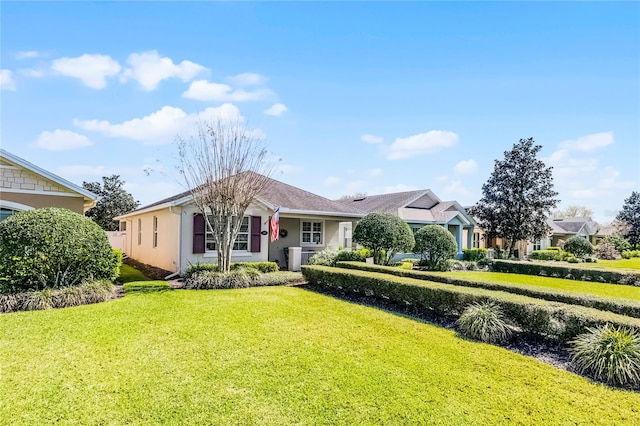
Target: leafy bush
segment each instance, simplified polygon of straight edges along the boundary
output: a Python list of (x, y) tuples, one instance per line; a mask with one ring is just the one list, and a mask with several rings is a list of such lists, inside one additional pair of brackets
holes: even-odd
[(133, 292), (143, 293), (163, 291), (170, 290), (171, 288), (167, 281), (136, 281), (123, 284), (124, 289), (125, 293), (135, 293)]
[(550, 246), (546, 248), (548, 249), (546, 250), (562, 251), (563, 251), (561, 247), (557, 246)]
[(408, 224), (398, 217), (390, 213), (370, 213), (359, 221), (353, 233), (353, 241), (372, 251), (375, 263), (380, 264), (388, 264), (395, 253), (401, 253), (410, 251), (413, 247), (415, 243), (414, 236)]
[(566, 259), (566, 261), (570, 263), (580, 263), (580, 259), (574, 256), (572, 256)]
[(18, 213), (0, 222), (0, 278), (0, 292), (4, 293), (65, 287), (79, 284), (88, 279), (102, 279), (113, 280), (118, 276), (121, 259), (121, 253), (113, 251), (103, 230), (92, 220), (66, 209), (54, 208), (43, 208)]
[(603, 282), (617, 284), (640, 286), (640, 273), (635, 273), (621, 272), (603, 269), (583, 268), (568, 266), (560, 266), (530, 262), (514, 262), (502, 260), (497, 260), (491, 263), (491, 270), (495, 272), (502, 272), (557, 277), (569, 279), (588, 281)]
[(465, 309), (457, 322), (461, 333), (466, 336), (475, 339), (490, 343), (501, 342), (505, 341), (509, 336), (511, 331), (506, 322), (501, 308), (493, 303), (474, 303)]
[(590, 242), (586, 239), (578, 236), (573, 236), (568, 238), (564, 246), (565, 251), (572, 254), (577, 257), (581, 258), (587, 255), (591, 255), (593, 252), (593, 247)]
[(581, 335), (571, 342), (572, 362), (578, 372), (589, 375), (595, 379), (613, 385), (629, 385), (636, 386), (640, 385), (640, 334), (635, 330), (631, 330), (621, 327), (611, 327), (607, 324), (593, 329), (589, 328), (587, 333)]
[(365, 262), (367, 257), (369, 257), (372, 255), (368, 249), (362, 249), (360, 250), (354, 250), (350, 251), (346, 250), (339, 251), (335, 261), (352, 261)]
[(39, 310), (69, 307), (102, 302), (113, 298), (114, 294), (115, 288), (111, 282), (107, 280), (98, 280), (94, 281), (89, 281), (76, 286), (67, 287), (56, 289), (47, 289), (0, 295), (0, 313), (4, 313), (28, 310)]
[[(467, 288), (370, 272), (327, 267), (304, 265), (302, 271), (304, 276), (312, 284), (327, 286), (374, 296), (397, 303), (408, 304), (431, 311), (436, 314), (458, 316), (472, 303), (492, 302), (501, 308), (507, 320), (527, 333), (532, 333), (561, 342), (565, 342), (584, 332), (588, 328), (608, 323), (640, 330), (640, 319), (585, 307), (554, 302), (513, 294), (476, 288)], [(409, 272), (398, 269), (393, 267), (394, 271)]]
[(300, 284), (306, 281), (300, 272), (280, 271), (266, 274), (263, 274), (254, 281), (255, 285), (262, 286), (272, 286), (285, 285)]
[(616, 248), (611, 242), (603, 241), (599, 245), (595, 247), (595, 255), (599, 258), (605, 260), (616, 260), (620, 258), (620, 254)]
[(488, 249), (484, 248), (475, 248), (471, 249), (467, 249), (463, 250), (463, 259), (461, 260), (476, 262), (483, 259), (487, 258)]
[(184, 288), (189, 289), (222, 289), (243, 288), (255, 286), (269, 286), (298, 284), (304, 282), (302, 274), (298, 272), (282, 271), (272, 272), (263, 274), (254, 268), (241, 268), (231, 271), (228, 274), (220, 273), (216, 271), (206, 270), (195, 273), (185, 279)]
[(529, 256), (530, 259), (535, 260), (555, 260), (557, 256), (561, 256), (561, 252), (557, 250), (534, 250)]
[(640, 250), (627, 250), (622, 252), (622, 258), (627, 259), (635, 258), (640, 257)]
[(414, 251), (421, 256), (421, 264), (432, 270), (449, 270), (450, 266), (447, 261), (454, 258), (457, 254), (458, 247), (455, 239), (451, 233), (443, 227), (438, 225), (426, 225), (418, 230), (415, 235), (415, 246)]
[(618, 253), (621, 253), (627, 250), (631, 249), (631, 245), (628, 240), (618, 233), (614, 233), (605, 237), (602, 242), (609, 243), (613, 245)]
[(427, 271), (403, 270), (386, 266), (356, 263), (348, 263), (340, 262), (337, 267), (348, 269), (384, 273), (397, 276), (442, 283), (456, 286), (478, 288), (512, 293), (551, 301), (584, 306), (628, 316), (640, 318), (640, 302), (636, 301), (612, 297), (597, 296), (586, 294), (579, 294), (574, 291), (561, 290), (517, 283), (487, 282), (477, 279), (458, 278), (449, 274)]
[(454, 260), (449, 262), (451, 266), (450, 270), (459, 271), (471, 271), (478, 270), (478, 266), (476, 262), (470, 261), (462, 261)]
[[(235, 262), (230, 265), (230, 270), (236, 270), (242, 268), (252, 268), (257, 270), (262, 273), (266, 273), (277, 272), (279, 269), (277, 263), (273, 262)], [(218, 272), (218, 263), (215, 264), (192, 264), (187, 267), (186, 276), (188, 277), (204, 271)]]
[(340, 252), (330, 249), (325, 249), (315, 254), (309, 258), (308, 264), (315, 265), (333, 266), (336, 262)]

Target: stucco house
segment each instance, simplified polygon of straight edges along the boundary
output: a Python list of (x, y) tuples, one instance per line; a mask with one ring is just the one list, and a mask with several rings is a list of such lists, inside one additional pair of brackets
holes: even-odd
[(95, 205), (98, 197), (89, 191), (33, 164), (3, 149), (0, 149), (0, 221), (16, 212), (45, 207), (59, 207), (68, 209), (81, 214)]
[[(285, 248), (301, 247), (303, 262), (316, 252), (328, 248), (351, 247), (351, 233), (355, 222), (363, 216), (361, 212), (331, 200), (270, 178), (269, 183), (251, 204), (245, 213), (244, 221), (235, 243), (231, 261), (275, 261), (282, 267), (286, 267)], [(126, 229), (125, 253), (140, 262), (158, 267), (171, 272), (184, 272), (190, 264), (218, 262), (213, 235), (207, 231), (204, 218), (194, 203), (190, 192), (186, 191), (118, 217), (121, 229)], [(279, 207), (279, 239), (271, 243), (269, 233), (269, 220)]]
[(359, 211), (364, 215), (375, 212), (387, 212), (396, 215), (408, 223), (414, 232), (427, 224), (435, 224), (443, 226), (451, 232), (455, 238), (458, 246), (458, 257), (462, 257), (462, 249), (474, 247), (474, 229), (476, 225), (474, 220), (457, 201), (442, 201), (429, 189), (418, 190), (335, 200), (340, 204)]

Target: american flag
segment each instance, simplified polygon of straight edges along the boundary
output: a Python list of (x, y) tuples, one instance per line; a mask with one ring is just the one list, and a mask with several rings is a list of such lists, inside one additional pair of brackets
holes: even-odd
[(279, 207), (275, 209), (275, 212), (270, 221), (270, 228), (271, 234), (270, 241), (273, 242), (279, 239)]

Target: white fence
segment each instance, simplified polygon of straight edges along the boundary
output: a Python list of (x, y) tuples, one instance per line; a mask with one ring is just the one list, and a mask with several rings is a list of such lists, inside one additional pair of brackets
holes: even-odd
[(125, 246), (126, 238), (126, 231), (105, 231), (107, 235), (110, 244), (113, 248), (121, 250), (123, 254), (127, 254)]

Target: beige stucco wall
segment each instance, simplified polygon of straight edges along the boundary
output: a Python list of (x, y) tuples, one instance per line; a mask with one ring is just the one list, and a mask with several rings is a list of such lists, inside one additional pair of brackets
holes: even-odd
[[(180, 216), (171, 212), (168, 208), (132, 216), (127, 218), (127, 252), (130, 257), (140, 262), (158, 267), (175, 273), (178, 269), (179, 220)], [(158, 219), (158, 240), (157, 247), (153, 247), (153, 218), (155, 215)], [(138, 219), (141, 219), (141, 239), (140, 244), (138, 244)]]
[(73, 197), (49, 195), (40, 194), (18, 193), (7, 192), (0, 190), (0, 200), (9, 201), (21, 204), (35, 208), (52, 207), (66, 208), (83, 215), (84, 209), (84, 201), (82, 197)]

